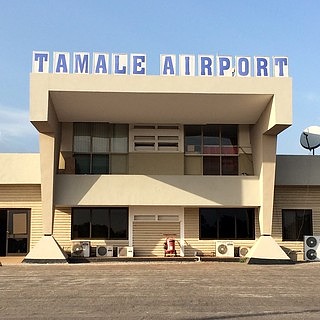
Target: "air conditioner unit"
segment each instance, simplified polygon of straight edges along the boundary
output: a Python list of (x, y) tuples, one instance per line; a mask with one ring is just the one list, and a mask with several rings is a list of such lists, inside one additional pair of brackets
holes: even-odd
[(304, 259), (307, 261), (320, 261), (320, 236), (304, 236)]
[(113, 257), (113, 247), (111, 246), (99, 245), (98, 247), (97, 245), (96, 252), (96, 256), (99, 257)]
[(249, 247), (245, 246), (240, 246), (239, 249), (239, 256), (243, 258), (244, 257), (246, 256), (250, 249)]
[(224, 241), (216, 241), (216, 257), (234, 257), (234, 243), (231, 241), (226, 240)]
[(78, 241), (72, 243), (71, 251), (71, 255), (74, 257), (90, 257), (90, 241)]
[(120, 257), (133, 257), (134, 253), (133, 251), (133, 247), (128, 247), (129, 246), (125, 247), (118, 247), (117, 250), (117, 256)]

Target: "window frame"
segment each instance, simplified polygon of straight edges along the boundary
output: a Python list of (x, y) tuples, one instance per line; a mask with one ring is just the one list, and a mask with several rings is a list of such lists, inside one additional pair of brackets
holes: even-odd
[[(113, 160), (112, 161), (113, 156), (119, 155), (128, 156), (129, 138), (129, 124), (113, 124), (102, 122), (75, 122), (73, 125), (73, 155), (75, 162), (75, 174), (86, 174), (90, 175), (101, 174), (112, 174), (113, 170), (112, 166)], [(76, 151), (75, 149), (76, 141), (76, 125), (84, 124), (88, 125), (90, 133), (89, 138), (89, 151)], [(94, 126), (100, 126), (105, 124), (105, 132), (107, 133), (105, 149), (104, 151), (95, 151), (94, 142), (96, 138), (93, 134), (97, 128)], [(120, 138), (115, 135), (117, 126), (126, 126), (126, 142), (125, 151), (113, 151), (118, 150), (114, 145), (115, 141)], [(87, 157), (89, 162), (88, 169), (81, 173), (81, 170), (78, 170), (78, 163), (77, 158), (82, 158)], [(101, 157), (106, 156), (106, 160), (104, 170), (94, 170), (95, 166), (94, 164), (97, 157)], [(126, 164), (126, 168), (123, 173), (127, 173), (128, 169)]]
[[(282, 241), (303, 241), (304, 234), (305, 235), (313, 235), (313, 214), (312, 209), (282, 209), (281, 211), (282, 223)], [(285, 218), (286, 214), (289, 215), (294, 215), (294, 221), (295, 237), (289, 237), (288, 232), (284, 229), (286, 229), (285, 223), (287, 218)], [(299, 234), (299, 230), (303, 232), (307, 230), (303, 230), (304, 224), (308, 222), (308, 221), (304, 220), (302, 225), (298, 226), (297, 224), (298, 220), (297, 217), (299, 214), (303, 214), (303, 216), (309, 219), (309, 224), (310, 222), (309, 226), (305, 226), (309, 230), (305, 233)]]
[[(254, 208), (199, 208), (199, 240), (255, 240), (255, 235), (256, 229), (255, 223), (256, 217)], [(220, 231), (223, 221), (221, 221), (224, 215), (226, 218), (231, 217), (234, 221), (234, 234), (230, 236), (226, 237), (224, 235), (220, 235)], [(215, 222), (216, 224), (216, 229), (213, 228), (210, 236), (203, 234), (205, 225), (202, 220), (203, 219), (203, 215), (206, 211)], [(237, 218), (239, 218), (241, 213), (245, 213), (251, 216), (246, 221), (246, 223), (250, 229), (249, 232), (247, 229), (247, 236), (237, 236), (242, 233), (239, 229), (239, 223)], [(206, 228), (212, 228), (212, 225)], [(228, 231), (225, 229), (224, 234)]]
[[(71, 240), (79, 240), (83, 239), (92, 240), (128, 240), (129, 234), (128, 236), (129, 230), (129, 212), (128, 207), (73, 207), (71, 213)], [(107, 224), (103, 225), (108, 229), (106, 237), (93, 237), (93, 219), (94, 221), (93, 215), (95, 210), (102, 210), (100, 211), (106, 210), (106, 216)], [(77, 214), (76, 211), (81, 212), (81, 211), (89, 213), (89, 219), (84, 223), (88, 225), (89, 230), (87, 230), (88, 234), (83, 236), (79, 236), (74, 233), (79, 233), (75, 229), (76, 226), (80, 226), (74, 224), (75, 216)], [(124, 237), (112, 237), (113, 231), (112, 232), (113, 221), (112, 217), (120, 214), (120, 211), (122, 215), (124, 212), (126, 216), (125, 227), (124, 229), (126, 234)], [(114, 212), (119, 210), (119, 212)]]
[[(212, 124), (200, 125), (186, 124), (188, 125), (184, 125), (184, 153), (185, 157), (190, 157), (197, 156), (202, 158), (202, 175), (239, 175), (239, 145), (238, 141), (239, 137), (239, 126), (235, 124), (217, 125)], [(223, 143), (224, 140), (223, 133), (227, 127), (232, 127), (236, 132), (236, 136), (230, 135), (230, 140), (236, 139), (236, 144)], [(199, 135), (194, 136), (199, 141), (194, 145), (194, 149), (189, 147), (193, 145), (186, 142), (188, 141), (187, 130), (199, 131)], [(235, 160), (232, 165), (236, 167), (234, 171), (228, 171), (227, 161), (229, 158), (229, 161), (234, 158)], [(217, 163), (219, 167), (215, 169), (211, 167), (207, 167), (206, 164), (209, 164), (211, 157), (216, 159), (212, 161)], [(218, 144), (204, 143), (211, 140), (218, 140)], [(210, 127), (211, 127), (212, 132), (216, 132), (216, 135), (209, 135)], [(187, 151), (193, 149), (195, 151)], [(212, 152), (209, 152), (211, 148)]]
[(155, 153), (174, 153), (183, 152), (183, 126), (179, 124), (142, 124), (136, 123), (129, 125), (129, 152), (134, 153), (144, 153), (148, 152)]

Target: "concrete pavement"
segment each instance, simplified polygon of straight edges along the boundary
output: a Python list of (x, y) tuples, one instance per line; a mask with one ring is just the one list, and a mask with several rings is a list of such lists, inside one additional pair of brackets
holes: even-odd
[(5, 265), (11, 265), (20, 264), (24, 258), (24, 256), (9, 256), (5, 257), (0, 257), (0, 264)]
[(200, 320), (219, 319), (320, 319), (320, 263), (304, 263), (292, 265), (248, 265), (244, 263), (208, 262), (116, 263), (105, 263), (76, 264), (58, 265), (34, 265), (26, 264), (4, 265), (0, 268), (0, 319), (133, 319), (178, 319), (196, 319)]

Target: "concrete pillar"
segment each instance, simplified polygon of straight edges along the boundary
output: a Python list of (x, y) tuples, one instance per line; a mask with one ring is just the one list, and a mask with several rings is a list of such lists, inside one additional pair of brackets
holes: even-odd
[(255, 243), (247, 255), (248, 263), (287, 263), (291, 261), (290, 259), (272, 237), (272, 226), (273, 210), (276, 156), (277, 130), (269, 128), (274, 102), (272, 99), (258, 121), (253, 127), (251, 131), (251, 140), (253, 152), (254, 170), (254, 174), (259, 176), (260, 196), (259, 219), (260, 232), (261, 236)]
[(259, 219), (260, 233), (263, 235), (271, 235), (272, 231), (273, 206), (274, 196), (275, 171), (276, 161), (276, 136), (263, 135), (261, 140), (262, 148), (260, 176), (260, 194), (261, 204), (259, 212)]
[(51, 134), (45, 134), (39, 133), (40, 154), (41, 174), (41, 187), (42, 209), (43, 235), (53, 235), (54, 209), (54, 190), (55, 164), (55, 137)]
[(43, 236), (37, 244), (30, 251), (23, 261), (26, 263), (67, 263), (67, 256), (54, 238), (53, 236), (54, 216), (55, 209), (54, 198), (55, 178), (58, 166), (60, 146), (60, 125), (58, 121), (52, 105), (49, 101), (49, 119), (50, 126), (47, 126), (45, 132), (39, 132), (40, 157), (41, 179), (42, 218), (43, 230)]

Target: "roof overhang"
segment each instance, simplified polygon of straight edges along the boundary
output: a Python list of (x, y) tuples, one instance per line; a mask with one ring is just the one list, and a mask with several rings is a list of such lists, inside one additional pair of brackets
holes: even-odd
[(273, 125), (281, 124), (285, 127), (291, 125), (291, 78), (252, 78), (186, 77), (144, 76), (86, 75), (70, 74), (66, 75), (56, 74), (31, 74), (30, 105), (30, 120), (41, 132), (50, 121), (49, 116), (53, 109), (58, 122), (97, 122), (101, 121), (115, 123), (175, 123), (188, 124), (214, 123), (255, 124), (266, 108), (271, 106), (277, 112), (273, 112)]
[(228, 94), (200, 93), (153, 93), (111, 92), (100, 92), (50, 91), (50, 98), (55, 109), (58, 120), (62, 122), (101, 121), (105, 121), (115, 123), (216, 123), (239, 123), (252, 124), (256, 122), (272, 98), (271, 94)]

